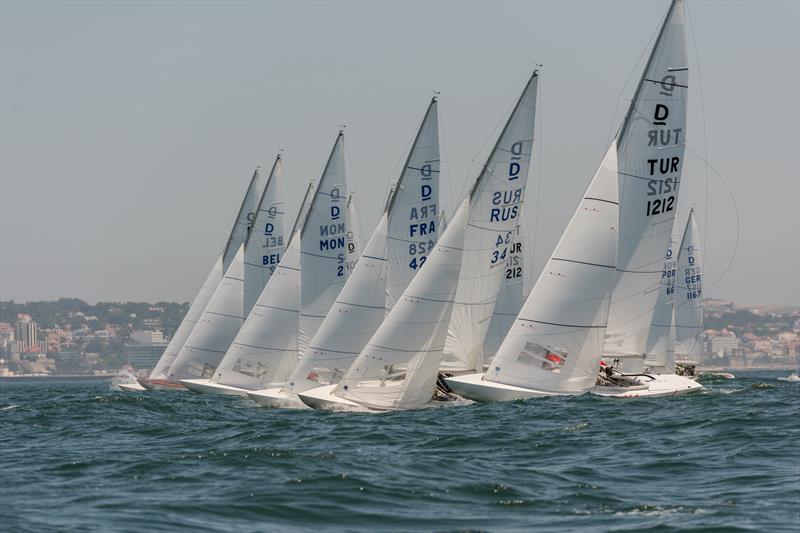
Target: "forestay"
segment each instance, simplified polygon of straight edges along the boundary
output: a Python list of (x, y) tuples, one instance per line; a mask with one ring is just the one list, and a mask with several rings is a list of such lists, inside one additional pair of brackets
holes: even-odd
[(649, 329), (656, 303), (663, 264), (663, 255), (673, 230), (674, 213), (677, 206), (686, 135), (686, 111), (688, 87), (688, 66), (684, 33), (685, 17), (683, 0), (674, 0), (670, 7), (617, 138), (620, 188), (620, 232), (617, 262), (617, 275), (612, 295), (604, 353), (609, 356), (635, 356), (642, 358), (646, 352)]
[(256, 169), (248, 185), (246, 192), (238, 209), (236, 217), (231, 225), (228, 238), (220, 256), (215, 263), (181, 323), (177, 329), (157, 364), (150, 374), (150, 379), (165, 379), (169, 370), (198, 322), (220, 283), (225, 272), (239, 248), (247, 237), (250, 222), (253, 218), (257, 203), (263, 187), (260, 173)]
[(703, 353), (702, 339), (703, 327), (703, 313), (702, 274), (700, 236), (697, 227), (693, 208), (689, 215), (680, 246), (678, 257), (678, 273), (676, 277), (675, 318), (675, 351), (678, 356), (698, 361)]
[(532, 152), (538, 79), (538, 72), (534, 72), (518, 100), (470, 193), (468, 220), (464, 245), (463, 262), (445, 350), (445, 369), (481, 372), (483, 368), (482, 348), (506, 270), (505, 266), (512, 249), (513, 235), (516, 229), (523, 202)]
[(618, 232), (618, 195), (616, 145), (612, 143), (584, 196), (513, 325), (485, 373), (485, 380), (551, 393), (581, 393), (594, 386), (597, 376), (607, 321), (610, 289), (613, 285)]
[(462, 252), (469, 202), (465, 200), (428, 258), (424, 266), (412, 280), (407, 288), (335, 389), (334, 394), (374, 409), (407, 409), (421, 407), (430, 402), (434, 388), (461, 266)]
[(282, 159), (279, 153), (273, 165), (257, 207), (252, 228), (245, 243), (244, 256), (244, 283), (243, 316), (247, 316), (263, 290), (280, 260), (285, 248), (284, 233), (285, 203), (282, 164)]
[(299, 393), (315, 387), (338, 382), (373, 335), (398, 296), (404, 291), (414, 274), (425, 261), (437, 239), (439, 172), (438, 125), (435, 98), (428, 107), (399, 179), (392, 189), (386, 208), (361, 257), (338, 297), (284, 388), (285, 393)]

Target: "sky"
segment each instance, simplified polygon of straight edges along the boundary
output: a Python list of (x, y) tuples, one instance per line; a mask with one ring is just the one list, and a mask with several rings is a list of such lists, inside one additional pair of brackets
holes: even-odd
[[(534, 154), (527, 194), (528, 286), (539, 272), (567, 223), (623, 117), (650, 44), (668, 6), (668, 1), (412, 2), (16, 2), (0, 1), (0, 299), (22, 301), (76, 297), (91, 301), (191, 301), (215, 259), (255, 166), (268, 167), (283, 148), (291, 210), (295, 210), (310, 179), (318, 177), (340, 125), (345, 124), (349, 179), (358, 196), (363, 228), (374, 229), (390, 179), (394, 179), (434, 90), (439, 91), (442, 150), (442, 204), (452, 212), (488, 152), (507, 113), (535, 66), (542, 63)], [(704, 241), (705, 295), (746, 304), (800, 304), (800, 1), (689, 1), (690, 96), (687, 153), (676, 225), (682, 225), (694, 205)]]

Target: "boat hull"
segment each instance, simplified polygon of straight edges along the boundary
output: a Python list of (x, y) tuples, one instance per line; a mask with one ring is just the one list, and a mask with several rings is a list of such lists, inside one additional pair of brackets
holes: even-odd
[(454, 377), (446, 378), (447, 385), (457, 394), (471, 400), (484, 403), (519, 400), (537, 397), (556, 396), (565, 395), (556, 393), (531, 389), (483, 380), (484, 374), (475, 373)]
[(222, 384), (212, 382), (208, 379), (188, 379), (179, 381), (189, 390), (199, 394), (220, 394), (243, 397), (247, 396), (247, 390)]
[(133, 383), (122, 383), (116, 384), (120, 389), (127, 392), (139, 392), (148, 390), (137, 382)]
[(636, 387), (614, 387), (606, 386), (594, 387), (590, 392), (599, 396), (628, 398), (672, 396), (694, 392), (703, 389), (703, 386), (690, 378), (673, 374), (654, 374), (652, 380), (643, 380), (641, 383), (647, 387), (640, 386)]
[(166, 380), (156, 379), (139, 379), (138, 381), (145, 389), (153, 391), (172, 390), (187, 390), (182, 384)]
[(269, 389), (263, 389), (255, 391), (247, 391), (247, 397), (263, 407), (276, 408), (285, 408), (304, 409), (308, 407), (304, 404), (297, 395), (283, 393), (280, 388), (271, 388)]
[(301, 401), (306, 405), (314, 409), (338, 411), (350, 411), (365, 412), (370, 410), (359, 404), (339, 397), (332, 394), (337, 385), (335, 384), (315, 388), (298, 394)]

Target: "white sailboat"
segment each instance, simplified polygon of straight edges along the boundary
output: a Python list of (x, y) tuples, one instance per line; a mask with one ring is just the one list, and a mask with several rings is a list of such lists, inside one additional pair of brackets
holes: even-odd
[(207, 380), (186, 380), (184, 385), (197, 392), (213, 392), (245, 396), (250, 391), (282, 385), (289, 373), (294, 369), (300, 352), (303, 327), (309, 332), (314, 327), (314, 316), (325, 311), (325, 298), (336, 297), (348, 274), (347, 263), (356, 261), (358, 238), (347, 219), (355, 217), (354, 204), (348, 196), (344, 160), (344, 135), (339, 132), (319, 182), (311, 194), (307, 193), (284, 256), (213, 375)]
[(686, 364), (697, 364), (703, 355), (703, 316), (704, 308), (702, 288), (702, 266), (700, 239), (693, 208), (689, 215), (680, 245), (678, 256), (675, 297), (675, 353), (677, 361)]
[(380, 410), (414, 409), (432, 405), (439, 370), (453, 318), (459, 308), (457, 330), (464, 336), (455, 348), (464, 365), (472, 364), (472, 357), (478, 357), (479, 366), (484, 339), (504, 277), (506, 262), (522, 205), (532, 149), (538, 72), (534, 72), (518, 100), (486, 163), (467, 196), (426, 261), (338, 384), (320, 387), (300, 393), (301, 400), (312, 407), (325, 409)]
[(437, 102), (434, 97), (427, 109), (398, 181), (392, 188), (383, 214), (351, 276), (296, 367), (280, 390), (262, 391), (249, 395), (264, 406), (282, 406), (299, 402), (297, 394), (313, 388), (337, 383), (347, 370), (380, 325), (385, 315), (426, 260), (437, 239), (438, 233), (439, 150)]
[(146, 380), (140, 380), (140, 384), (149, 390), (183, 388), (180, 384), (168, 379), (167, 373), (202, 315), (223, 277), (224, 272), (233, 260), (239, 247), (245, 240), (263, 185), (259, 172), (257, 168), (251, 179), (233, 222), (226, 244), (192, 303), (188, 311), (173, 335), (166, 349)]
[(486, 402), (512, 400), (551, 395), (579, 394), (587, 391), (595, 384), (607, 320), (609, 296), (614, 277), (618, 232), (618, 210), (617, 146), (612, 143), (584, 196), (524, 305), (485, 373), (476, 373), (448, 378), (446, 383), (456, 393), (472, 400)]
[(695, 382), (677, 383), (672, 374), (644, 374), (651, 323), (657, 306), (663, 269), (664, 255), (672, 235), (682, 172), (686, 135), (686, 113), (688, 94), (688, 63), (685, 38), (686, 13), (683, 0), (672, 1), (617, 138), (620, 191), (620, 230), (615, 284), (611, 296), (607, 332), (603, 355), (607, 367), (604, 371), (605, 376), (591, 392), (606, 396), (655, 396), (687, 392), (698, 388)]
[[(696, 361), (687, 358), (702, 355), (703, 308), (702, 299), (700, 249), (699, 238), (692, 208), (685, 228), (676, 260), (672, 241), (665, 257), (665, 264), (648, 339), (645, 367), (641, 373), (632, 376), (608, 366), (603, 368), (599, 380), (606, 386), (596, 388), (594, 392), (608, 396), (637, 397), (648, 397), (672, 395), (695, 391), (704, 388), (692, 378), (692, 374), (676, 371), (676, 353), (680, 351), (685, 364), (695, 365)], [(678, 348), (677, 336), (683, 329), (682, 346)], [(608, 387), (616, 382), (617, 387)]]

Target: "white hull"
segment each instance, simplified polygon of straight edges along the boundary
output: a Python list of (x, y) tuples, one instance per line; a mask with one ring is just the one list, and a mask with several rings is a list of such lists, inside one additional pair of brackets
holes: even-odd
[(628, 398), (669, 396), (694, 392), (703, 388), (702, 385), (687, 377), (670, 374), (654, 374), (651, 379), (646, 378), (638, 378), (641, 386), (627, 387), (597, 386), (590, 390), (591, 393), (602, 396)]
[(484, 374), (478, 374), (474, 373), (455, 377), (446, 378), (447, 384), (456, 394), (478, 402), (488, 402), (509, 401), (540, 397), (563, 395), (561, 394), (531, 389), (483, 380)]
[(208, 379), (186, 379), (180, 381), (187, 389), (193, 392), (201, 394), (220, 394), (244, 397), (247, 397), (247, 390), (218, 383), (213, 383)]
[(133, 383), (118, 383), (117, 386), (122, 390), (128, 392), (137, 392), (146, 391), (147, 389), (142, 386), (137, 382)]
[(308, 407), (300, 400), (297, 395), (283, 393), (280, 388), (272, 388), (268, 389), (263, 389), (255, 391), (246, 391), (247, 397), (263, 407), (278, 408), (298, 408), (303, 409)]
[(314, 388), (298, 394), (301, 401), (309, 407), (316, 409), (338, 411), (353, 411), (364, 412), (370, 410), (358, 404), (331, 394), (338, 385), (335, 384)]

